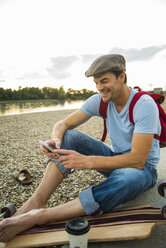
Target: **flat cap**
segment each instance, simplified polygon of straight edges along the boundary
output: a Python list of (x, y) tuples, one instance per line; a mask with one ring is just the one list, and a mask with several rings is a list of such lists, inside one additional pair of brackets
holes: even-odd
[(95, 77), (101, 74), (105, 73), (109, 71), (126, 71), (126, 65), (125, 60), (123, 56), (119, 54), (107, 54), (109, 55), (104, 55), (99, 57), (94, 61), (86, 72), (85, 71), (85, 76), (88, 77), (94, 76)]

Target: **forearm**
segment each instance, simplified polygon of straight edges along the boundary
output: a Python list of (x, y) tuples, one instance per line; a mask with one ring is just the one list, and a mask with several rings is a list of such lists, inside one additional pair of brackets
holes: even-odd
[(67, 129), (67, 126), (63, 120), (58, 122), (53, 126), (52, 134), (52, 138), (55, 139), (60, 139), (60, 140), (62, 139), (64, 134)]
[(90, 118), (90, 116), (89, 116), (80, 110), (78, 110), (76, 111), (63, 120), (60, 121), (55, 124), (53, 128), (52, 135), (53, 139), (62, 139), (64, 134), (67, 129), (73, 129), (78, 126), (82, 124)]
[(89, 159), (89, 168), (94, 169), (100, 170), (101, 169), (108, 170), (112, 170), (122, 168), (132, 168), (143, 169), (145, 163), (147, 159), (151, 149), (153, 141), (153, 134), (141, 134), (137, 133), (133, 135), (133, 137), (131, 147), (131, 152), (129, 153), (124, 154), (110, 157), (94, 156), (90, 156)]
[(126, 153), (128, 154), (124, 154), (111, 157), (95, 156), (89, 156), (89, 166), (88, 164), (89, 169), (102, 170), (110, 171), (115, 169), (126, 168), (133, 168), (142, 169), (144, 165), (145, 161), (140, 157), (132, 153)]
[(55, 153), (66, 155), (64, 156), (60, 156), (58, 159), (59, 162), (63, 164), (65, 168), (78, 169), (92, 169), (106, 171), (111, 171), (115, 169), (126, 168), (133, 168), (142, 169), (147, 158), (143, 156), (138, 153), (131, 153), (114, 156), (89, 156), (81, 154), (75, 151), (62, 149), (55, 149)]

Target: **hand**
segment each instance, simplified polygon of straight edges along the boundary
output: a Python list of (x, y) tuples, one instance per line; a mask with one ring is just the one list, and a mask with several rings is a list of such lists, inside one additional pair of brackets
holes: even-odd
[(58, 149), (60, 149), (60, 148), (62, 141), (61, 139), (57, 138), (53, 139), (53, 140), (55, 144), (55, 146), (54, 147)]
[(89, 158), (91, 157), (83, 155), (75, 151), (71, 150), (59, 149), (55, 149), (54, 151), (59, 154), (62, 154), (66, 156), (60, 156), (57, 160), (63, 164), (65, 168), (78, 169), (88, 169), (89, 163)]
[[(46, 148), (42, 145), (40, 147), (43, 153), (48, 157), (52, 159), (56, 159), (59, 158), (59, 155), (53, 152), (51, 152)], [(56, 148), (56, 141), (54, 140), (48, 140), (44, 142), (47, 143), (52, 149)]]

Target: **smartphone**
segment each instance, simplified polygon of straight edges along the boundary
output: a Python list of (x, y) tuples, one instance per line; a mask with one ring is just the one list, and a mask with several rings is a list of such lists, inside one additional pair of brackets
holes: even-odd
[[(53, 148), (47, 144), (47, 143), (43, 141), (39, 141), (40, 144), (45, 147), (48, 151), (53, 152)], [(59, 158), (60, 156), (60, 155), (56, 153), (53, 154), (56, 154)]]

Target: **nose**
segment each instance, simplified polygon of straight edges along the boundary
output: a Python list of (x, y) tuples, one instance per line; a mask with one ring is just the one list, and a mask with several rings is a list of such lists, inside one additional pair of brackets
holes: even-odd
[(98, 83), (97, 82), (96, 87), (99, 92), (102, 91), (103, 87), (104, 86), (100, 83)]

